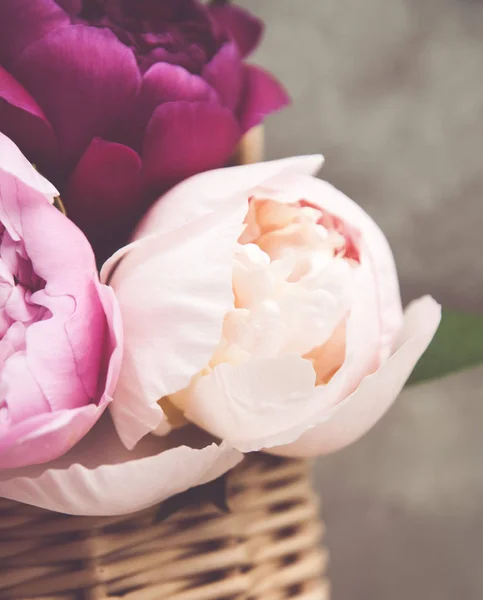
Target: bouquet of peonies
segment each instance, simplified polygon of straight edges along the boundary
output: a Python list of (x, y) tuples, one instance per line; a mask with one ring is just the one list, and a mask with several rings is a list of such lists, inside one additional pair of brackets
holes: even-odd
[[(262, 23), (237, 6), (216, 0), (207, 5), (193, 0), (1, 0), (0, 5), (0, 292), (0, 497), (75, 515), (118, 515), (143, 509), (193, 487), (216, 479), (254, 450), (290, 457), (313, 457), (340, 449), (361, 437), (392, 404), (439, 326), (440, 306), (428, 296), (413, 302), (403, 314), (392, 253), (381, 230), (359, 206), (316, 175), (322, 164), (321, 156), (295, 157), (271, 162), (227, 167), (243, 134), (288, 103), (286, 92), (270, 74), (243, 61), (261, 39)], [(67, 214), (59, 210), (59, 194)]]

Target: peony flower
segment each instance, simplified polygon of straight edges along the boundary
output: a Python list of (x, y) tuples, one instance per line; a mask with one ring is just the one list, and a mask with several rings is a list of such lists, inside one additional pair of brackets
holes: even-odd
[(99, 282), (92, 250), (82, 232), (51, 204), (57, 192), (53, 186), (39, 175), (6, 136), (0, 134), (0, 423), (0, 470), (47, 462), (65, 453), (89, 431), (111, 400), (121, 364), (121, 327), (119, 307), (111, 289)]
[(119, 251), (105, 265), (101, 276), (112, 285), (120, 304), (125, 330), (125, 355), (112, 413), (119, 435), (127, 447), (132, 447), (151, 430), (161, 435), (184, 421), (191, 421), (243, 452), (266, 449), (278, 454), (313, 455), (336, 450), (358, 439), (378, 420), (395, 399), (414, 366), (434, 335), (440, 319), (440, 308), (429, 296), (412, 303), (403, 315), (393, 257), (383, 233), (362, 209), (332, 186), (311, 176), (320, 167), (321, 159), (315, 155), (203, 173), (178, 185), (158, 201), (140, 224), (132, 244)]
[(100, 256), (121, 246), (120, 240), (159, 193), (181, 180), (198, 172), (225, 165), (242, 134), (269, 114), (287, 104), (287, 94), (272, 77), (261, 69), (243, 62), (243, 58), (255, 48), (261, 36), (262, 24), (242, 9), (224, 2), (214, 1), (207, 7), (197, 0), (17, 0), (0, 2), (0, 129), (15, 141), (23, 151), (58, 187), (69, 215), (87, 235)]

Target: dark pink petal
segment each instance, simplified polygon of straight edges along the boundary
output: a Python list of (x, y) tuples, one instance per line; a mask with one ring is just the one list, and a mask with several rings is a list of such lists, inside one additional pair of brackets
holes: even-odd
[(254, 51), (260, 40), (263, 32), (263, 25), (262, 21), (238, 6), (224, 2), (218, 2), (215, 0), (209, 7), (209, 11), (221, 29), (227, 31), (235, 41), (243, 57)]
[(190, 73), (180, 66), (162, 62), (152, 65), (143, 77), (140, 92), (136, 101), (133, 117), (127, 125), (130, 131), (129, 143), (135, 147), (141, 144), (144, 131), (154, 111), (158, 105), (165, 102), (182, 100), (193, 101), (219, 102), (218, 96), (214, 89), (201, 77)]
[(71, 16), (77, 16), (82, 8), (82, 0), (56, 0), (59, 5)]
[(126, 241), (119, 238), (127, 234), (129, 226), (135, 226), (135, 219), (141, 210), (141, 174), (142, 166), (140, 157), (135, 151), (121, 144), (109, 142), (95, 137), (78, 164), (68, 183), (63, 199), (69, 217), (84, 231), (91, 242), (99, 259), (103, 258)]
[(119, 41), (113, 33), (107, 30), (81, 25), (73, 25), (55, 30), (38, 42), (28, 47), (12, 66), (11, 72), (36, 99), (54, 128), (59, 141), (60, 151), (66, 163), (78, 160), (93, 138), (97, 136), (106, 136), (117, 126), (122, 115), (132, 109), (140, 80), (140, 76), (133, 52)]
[(280, 83), (271, 75), (259, 67), (251, 65), (245, 65), (245, 82), (244, 97), (240, 109), (240, 121), (243, 133), (263, 121), (266, 116), (281, 109), (290, 103), (290, 99), (286, 91)]
[(6, 71), (0, 65), (0, 130), (17, 144), (30, 160), (41, 166), (54, 160), (56, 148), (56, 139), (52, 128), (41, 108), (24, 88)]
[(140, 94), (142, 102), (149, 106), (150, 110), (150, 117), (158, 104), (165, 102), (181, 100), (194, 101), (217, 101), (217, 96), (213, 88), (204, 81), (201, 77), (192, 74), (182, 67), (166, 63), (157, 63), (150, 68), (143, 77), (141, 90)]
[(203, 71), (203, 77), (218, 93), (222, 103), (232, 110), (236, 110), (240, 100), (243, 78), (243, 73), (241, 59), (239, 51), (235, 43), (231, 41), (223, 45), (219, 51), (205, 67)]
[(213, 103), (180, 101), (162, 104), (156, 109), (149, 123), (143, 145), (143, 161), (145, 182), (150, 189), (157, 190), (164, 189), (185, 178), (202, 171), (224, 166), (231, 155), (240, 137), (239, 126), (229, 109)]
[[(187, 19), (187, 15), (194, 23), (206, 21), (206, 12), (205, 8), (199, 0), (123, 0), (122, 5), (123, 14), (136, 18), (141, 19), (148, 17), (154, 21), (159, 21), (167, 23), (176, 23)], [(108, 6), (108, 11), (118, 10), (119, 0), (111, 0), (107, 3), (104, 1)], [(113, 4), (112, 8), (108, 5)]]
[(70, 19), (63, 9), (53, 0), (0, 0), (0, 63), (8, 68), (12, 61), (16, 59), (25, 48), (41, 39), (53, 30), (70, 24)]

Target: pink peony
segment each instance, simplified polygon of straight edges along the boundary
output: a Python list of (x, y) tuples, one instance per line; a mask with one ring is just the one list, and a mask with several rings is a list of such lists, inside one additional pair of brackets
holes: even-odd
[(144, 218), (132, 244), (117, 253), (104, 267), (103, 275), (113, 286), (121, 307), (125, 329), (125, 357), (112, 413), (122, 441), (130, 448), (150, 430), (162, 434), (180, 422), (170, 421), (175, 406), (185, 417), (243, 452), (264, 449), (280, 454), (313, 455), (336, 450), (358, 439), (377, 421), (395, 399), (438, 326), (441, 308), (429, 297), (414, 301), (403, 316), (393, 257), (383, 233), (360, 207), (327, 183), (310, 176), (320, 167), (321, 157), (303, 157), (220, 170), (194, 176), (167, 193)]
[(206, 6), (195, 0), (5, 0), (0, 3), (0, 129), (12, 138), (22, 150), (59, 188), (69, 215), (88, 236), (99, 256), (118, 248), (135, 221), (162, 190), (195, 173), (224, 165), (232, 154), (242, 134), (288, 102), (287, 95), (278, 82), (260, 68), (245, 64), (242, 59), (255, 48), (261, 36), (263, 24), (240, 8), (217, 0)]
[(93, 252), (87, 240), (78, 228), (51, 204), (57, 192), (53, 186), (39, 175), (6, 136), (0, 134), (0, 429), (0, 468), (5, 469), (47, 462), (65, 453), (89, 431), (111, 400), (121, 364), (121, 325), (119, 308), (111, 289), (99, 283)]

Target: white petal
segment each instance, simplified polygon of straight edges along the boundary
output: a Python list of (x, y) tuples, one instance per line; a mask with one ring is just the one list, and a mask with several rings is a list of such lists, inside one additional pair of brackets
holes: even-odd
[(415, 365), (435, 334), (441, 318), (441, 308), (430, 296), (411, 303), (406, 312), (403, 331), (395, 352), (375, 373), (364, 378), (357, 390), (337, 405), (334, 410), (320, 415), (318, 424), (293, 443), (288, 445), (270, 449), (271, 453), (288, 456), (314, 456), (330, 453), (351, 444), (367, 432), (385, 413), (399, 394)]
[(194, 375), (207, 365), (221, 338), (224, 315), (233, 307), (232, 276), (233, 253), (247, 206), (247, 201), (237, 206), (203, 217), (169, 233), (150, 236), (133, 245), (120, 261), (111, 275), (110, 282), (115, 291), (123, 318), (125, 342), (123, 364), (111, 411), (120, 436), (128, 448), (132, 448), (144, 434), (158, 428), (164, 418), (158, 400), (187, 386)]
[(285, 356), (275, 359), (254, 359), (242, 365), (220, 364), (209, 374), (199, 378), (190, 391), (185, 409), (185, 414), (187, 418), (213, 434), (228, 441), (231, 446), (243, 452), (258, 450), (264, 446), (284, 443), (297, 438), (306, 427), (305, 422), (316, 409), (311, 400), (314, 395), (315, 373), (310, 362), (298, 356)]
[(137, 239), (155, 232), (168, 231), (202, 215), (224, 208), (232, 197), (240, 195), (246, 198), (252, 188), (261, 184), (282, 173), (302, 173), (308, 175), (313, 175), (322, 167), (323, 159), (322, 155), (310, 155), (293, 157), (279, 160), (219, 169), (206, 172), (196, 175), (180, 183), (167, 193), (154, 205), (143, 219), (133, 237)]
[(198, 434), (188, 430), (180, 430), (171, 436), (163, 438), (148, 436), (132, 452), (128, 452), (121, 443), (109, 419), (102, 419), (94, 429), (71, 451), (56, 461), (47, 465), (13, 470), (3, 470), (0, 474), (0, 496), (51, 510), (70, 514), (103, 516), (124, 514), (141, 510), (164, 500), (191, 487), (203, 484), (218, 477), (238, 463), (243, 457), (224, 443), (219, 446), (205, 439), (196, 440), (196, 449), (180, 443), (191, 443)]
[(59, 193), (53, 185), (38, 172), (22, 153), (13, 141), (4, 134), (0, 132), (0, 169), (13, 175), (31, 187), (43, 194), (52, 204), (54, 199)]

